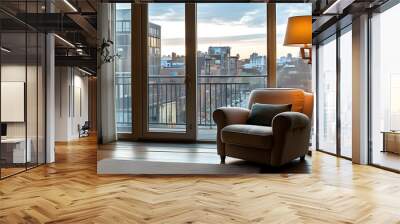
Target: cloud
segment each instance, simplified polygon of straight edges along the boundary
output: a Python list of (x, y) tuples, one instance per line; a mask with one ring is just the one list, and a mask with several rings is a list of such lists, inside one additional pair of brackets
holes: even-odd
[[(266, 24), (266, 3), (197, 3), (197, 17), (199, 22), (206, 23), (212, 23), (218, 25), (244, 25), (250, 27), (264, 27)], [(168, 20), (169, 21), (184, 21), (185, 11), (184, 4), (180, 3), (154, 3), (149, 5), (149, 13), (151, 21), (155, 22)], [(288, 17), (299, 15), (311, 15), (312, 5), (309, 3), (277, 3), (277, 25), (286, 23)]]
[(197, 4), (198, 12), (198, 21), (205, 23), (213, 23), (219, 25), (245, 25), (249, 27), (264, 27), (266, 22), (266, 5), (263, 3), (210, 3), (206, 4)]
[(184, 4), (174, 3), (150, 3), (148, 7), (149, 20), (153, 22), (174, 21), (184, 21), (185, 17), (185, 8)]
[(276, 8), (277, 10), (277, 23), (278, 25), (285, 24), (287, 23), (287, 19), (290, 17), (294, 16), (307, 15), (311, 15), (312, 13), (312, 7), (311, 3), (280, 3), (282, 4), (277, 4)]
[[(265, 34), (253, 34), (249, 35), (244, 35), (230, 36), (210, 37), (201, 37), (197, 39), (198, 43), (201, 44), (209, 43), (210, 44), (214, 43), (225, 42), (227, 43), (241, 41), (245, 42), (256, 41), (262, 41), (266, 40), (266, 38)], [(184, 38), (167, 38), (169, 39), (164, 39), (164, 43), (170, 45), (178, 45), (184, 43)]]

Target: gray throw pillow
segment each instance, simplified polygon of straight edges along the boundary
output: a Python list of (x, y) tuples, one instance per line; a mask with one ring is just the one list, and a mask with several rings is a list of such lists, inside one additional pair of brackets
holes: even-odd
[(247, 121), (247, 124), (254, 125), (267, 126), (271, 126), (273, 118), (280, 113), (290, 111), (291, 111), (292, 104), (262, 104), (256, 103), (252, 105), (252, 106), (249, 117)]

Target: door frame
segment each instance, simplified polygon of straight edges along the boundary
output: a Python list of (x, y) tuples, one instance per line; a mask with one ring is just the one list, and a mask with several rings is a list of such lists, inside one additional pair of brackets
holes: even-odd
[[(135, 94), (133, 105), (141, 105), (140, 107), (136, 106), (134, 110), (135, 115), (134, 118), (134, 130), (141, 130), (133, 135), (139, 140), (182, 141), (196, 141), (197, 135), (196, 108), (197, 99), (196, 94), (196, 50), (197, 46), (196, 21), (196, 3), (180, 3), (185, 5), (185, 48), (186, 54), (185, 59), (185, 63), (186, 117), (186, 130), (182, 132), (174, 132), (173, 130), (164, 132), (160, 131), (150, 131), (148, 123), (148, 56), (148, 8), (148, 4), (133, 4), (135, 12), (140, 11), (140, 16), (135, 16), (133, 20), (140, 20), (140, 37), (137, 35), (134, 36), (141, 39), (139, 41), (135, 40), (135, 44), (139, 43), (140, 47), (132, 51), (139, 52), (141, 56), (137, 57), (137, 52), (134, 56), (132, 66), (139, 65), (135, 69), (135, 75), (132, 83)], [(138, 23), (135, 28), (138, 28)], [(140, 66), (140, 71), (137, 70)]]

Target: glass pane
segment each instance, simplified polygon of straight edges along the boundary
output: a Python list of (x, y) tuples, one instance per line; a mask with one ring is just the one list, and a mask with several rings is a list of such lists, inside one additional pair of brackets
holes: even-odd
[(157, 4), (148, 4), (148, 91), (147, 95), (148, 101), (148, 123), (149, 131), (169, 131), (182, 132), (186, 131), (186, 98), (185, 75), (185, 4), (178, 3), (168, 4)]
[(131, 65), (132, 58), (131, 55), (131, 4), (117, 3), (116, 6), (116, 11), (115, 38), (116, 50), (120, 57), (115, 63), (115, 82), (116, 104), (116, 119), (117, 133), (133, 133), (132, 126), (132, 98)]
[(40, 33), (38, 37), (39, 38), (38, 45), (38, 160), (38, 164), (42, 164), (45, 163), (45, 134), (46, 111), (45, 104), (45, 84), (46, 80), (45, 78), (46, 54), (46, 50), (45, 46), (46, 42), (46, 37), (44, 34)]
[(197, 106), (198, 138), (204, 140), (215, 140), (216, 136), (216, 127), (212, 117), (212, 112), (219, 107), (227, 106), (243, 107), (247, 108), (248, 98), (251, 90), (258, 88), (263, 88), (267, 86), (266, 73), (266, 3), (242, 3), (238, 4), (224, 3), (219, 4), (197, 4), (197, 40), (198, 44), (197, 61), (198, 93)]
[(318, 132), (319, 140), (318, 138), (319, 149), (332, 153), (336, 153), (336, 73), (336, 41), (332, 40), (325, 44), (319, 46), (318, 59), (318, 69), (319, 67), (318, 76)]
[(276, 17), (277, 34), (276, 38), (277, 44), (277, 68), (276, 72), (277, 78), (277, 87), (298, 88), (303, 89), (309, 92), (312, 92), (312, 82), (311, 65), (308, 60), (302, 60), (300, 53), (300, 48), (296, 47), (284, 46), (284, 42), (288, 20), (290, 17), (297, 16), (311, 15), (312, 5), (311, 3), (284, 3), (280, 4), (276, 4)]
[(373, 163), (400, 171), (400, 102), (398, 97), (400, 94), (400, 70), (398, 56), (400, 49), (398, 42), (400, 38), (400, 34), (396, 28), (400, 19), (400, 5), (397, 5), (392, 8), (380, 14), (374, 15), (371, 20), (372, 30), (372, 55), (372, 71), (371, 84), (372, 90), (371, 95), (372, 147), (373, 154), (372, 155)]
[(28, 150), (26, 150), (26, 135), (25, 104), (26, 78), (27, 72), (26, 59), (27, 53), (26, 43), (27, 37), (25, 31), (17, 32), (1, 33), (1, 86), (1, 121), (2, 125), (1, 154), (2, 177), (8, 176), (25, 170), (26, 162), (31, 162), (31, 152), (29, 146), (32, 141), (28, 141)]
[(27, 166), (28, 168), (33, 167), (37, 165), (38, 153), (37, 155), (38, 145), (37, 137), (38, 127), (38, 90), (37, 86), (38, 82), (38, 47), (38, 36), (36, 32), (32, 32), (28, 31), (27, 36), (27, 52), (28, 54), (26, 83), (27, 95), (26, 101), (27, 107), (26, 106), (27, 116), (27, 144), (28, 156), (29, 156)]
[(340, 77), (340, 99), (341, 105), (340, 104), (341, 135), (341, 155), (351, 158), (352, 156), (352, 34), (351, 30), (343, 34), (340, 38), (340, 70), (341, 68)]

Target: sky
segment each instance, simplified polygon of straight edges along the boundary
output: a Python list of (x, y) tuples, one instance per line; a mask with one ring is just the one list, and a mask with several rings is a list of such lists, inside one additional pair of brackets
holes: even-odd
[[(249, 58), (249, 55), (255, 52), (262, 55), (266, 54), (266, 3), (199, 3), (197, 6), (197, 22), (198, 50), (205, 52), (209, 46), (230, 46), (232, 55), (240, 54), (240, 58)], [(184, 4), (180, 3), (149, 3), (149, 22), (157, 24), (161, 26), (162, 45), (162, 55), (170, 55), (173, 51), (182, 56), (185, 52), (184, 41), (185, 30), (184, 17)], [(278, 3), (277, 6), (277, 56), (286, 56), (289, 52), (296, 56), (299, 54), (299, 48), (282, 46), (286, 29), (286, 25), (288, 17), (299, 15), (311, 15), (311, 3)]]

